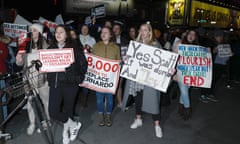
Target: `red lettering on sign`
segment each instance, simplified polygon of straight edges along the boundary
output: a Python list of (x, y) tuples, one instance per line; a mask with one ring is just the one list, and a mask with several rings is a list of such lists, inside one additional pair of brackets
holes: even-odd
[(192, 76), (184, 76), (183, 79), (184, 84), (192, 86), (200, 86), (204, 84), (204, 79), (202, 77)]

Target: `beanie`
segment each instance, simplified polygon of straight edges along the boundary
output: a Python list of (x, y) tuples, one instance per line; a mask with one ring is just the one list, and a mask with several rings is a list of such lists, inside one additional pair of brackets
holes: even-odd
[(30, 27), (31, 30), (32, 28), (35, 29), (42, 34), (43, 32), (43, 25), (36, 23), (34, 25), (33, 23)]

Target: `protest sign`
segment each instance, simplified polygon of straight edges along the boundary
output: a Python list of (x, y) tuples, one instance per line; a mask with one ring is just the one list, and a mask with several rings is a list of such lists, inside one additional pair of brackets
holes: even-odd
[(40, 23), (41, 23), (45, 26), (49, 28), (50, 32), (54, 32), (56, 27), (57, 27), (57, 24), (54, 22), (48, 20), (42, 17), (38, 17), (40, 18), (38, 19)]
[(27, 25), (18, 24), (8, 23), (3, 23), (3, 25), (4, 35), (9, 36), (12, 40), (10, 44), (9, 45), (13, 47), (17, 47), (17, 43), (19, 45), (23, 43), (27, 37), (28, 27)]
[(120, 64), (119, 66), (120, 61), (118, 60), (112, 60), (103, 58), (87, 53), (85, 53), (88, 63), (88, 69), (86, 74), (85, 75), (85, 79), (82, 84), (79, 85), (93, 90), (99, 92), (110, 93), (115, 94), (118, 84), (120, 69)]
[(202, 87), (209, 88), (211, 87), (212, 75), (212, 61), (211, 52), (206, 48), (201, 46), (195, 45), (184, 45), (180, 44), (178, 47), (178, 53), (180, 54), (177, 67), (177, 72), (178, 80), (183, 82), (185, 85), (197, 87)]
[(40, 67), (40, 72), (61, 72), (65, 71), (65, 68), (71, 65), (74, 61), (74, 56), (73, 49), (71, 48), (66, 48), (62, 49), (44, 49), (38, 50), (39, 54), (39, 60), (41, 61), (42, 65), (41, 69)]
[(132, 41), (131, 40), (128, 49), (127, 54), (127, 58), (121, 70), (120, 76), (137, 82), (154, 88), (164, 92), (166, 92), (168, 86), (171, 79), (171, 74), (174, 69), (175, 69), (176, 61), (177, 63), (178, 54), (161, 49), (146, 45), (138, 42)]
[(218, 50), (218, 53), (219, 57), (228, 57), (232, 56), (232, 53), (230, 44), (221, 44), (217, 46)]
[(98, 5), (94, 7), (93, 6), (90, 10), (90, 15), (92, 16), (96, 16), (96, 18), (101, 18), (106, 16), (105, 7), (105, 5), (103, 4), (99, 4), (101, 5)]

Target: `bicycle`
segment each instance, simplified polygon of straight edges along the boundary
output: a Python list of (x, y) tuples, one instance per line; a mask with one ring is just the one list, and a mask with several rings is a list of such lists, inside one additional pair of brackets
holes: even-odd
[[(0, 125), (0, 138), (2, 138), (6, 141), (12, 138), (12, 135), (9, 133), (3, 133), (3, 129), (6, 123), (27, 103), (30, 98), (31, 98), (31, 103), (36, 119), (36, 124), (40, 130), (44, 140), (47, 144), (54, 144), (53, 134), (52, 132), (51, 125), (49, 119), (48, 119), (42, 102), (37, 89), (36, 81), (34, 82), (39, 75), (37, 68), (41, 67), (41, 62), (38, 60), (34, 60), (36, 61), (32, 61), (31, 65), (29, 66), (24, 70), (20, 72), (15, 74), (16, 76), (17, 77), (11, 80), (10, 79), (9, 86), (4, 87), (6, 88), (0, 90), (0, 98), (4, 96), (4, 94), (7, 98), (7, 99), (4, 103), (0, 103), (0, 106), (4, 105), (8, 105), (14, 97), (18, 97), (22, 95), (26, 95), (24, 97), (16, 107), (9, 113), (7, 117)], [(8, 74), (1, 78), (8, 80), (11, 76), (11, 74)], [(35, 65), (35, 71), (32, 71), (32, 70)]]

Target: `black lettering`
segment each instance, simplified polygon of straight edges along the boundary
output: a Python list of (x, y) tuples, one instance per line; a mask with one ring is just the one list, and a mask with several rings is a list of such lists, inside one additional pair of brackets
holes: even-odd
[[(156, 49), (153, 54), (155, 56), (152, 58), (152, 62), (153, 64), (157, 64), (161, 63), (161, 58), (160, 54), (161, 56), (161, 51), (157, 49)], [(154, 58), (155, 58), (155, 59), (154, 60)]]

